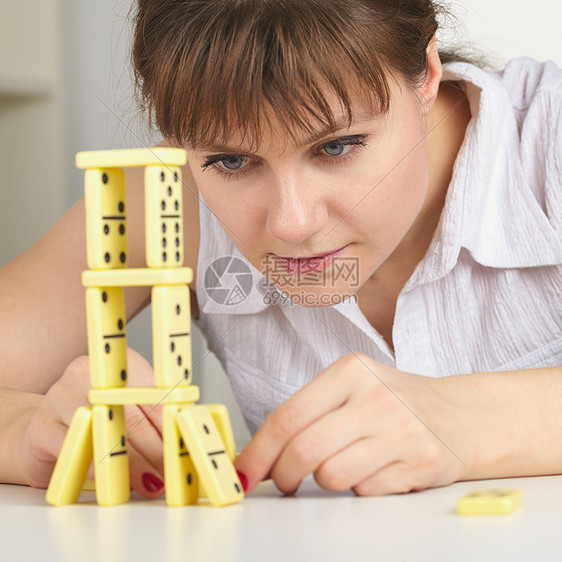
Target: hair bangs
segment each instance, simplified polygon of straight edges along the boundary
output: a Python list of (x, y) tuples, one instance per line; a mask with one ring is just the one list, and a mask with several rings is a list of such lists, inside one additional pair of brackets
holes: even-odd
[[(139, 64), (140, 45), (135, 45), (137, 76), (137, 84), (141, 83), (141, 98), (151, 117), (166, 139), (177, 145), (203, 148), (227, 142), (235, 134), (252, 147), (259, 146), (263, 130), (279, 122), (286, 127), (286, 134), (293, 139), (326, 127), (335, 130), (337, 117), (334, 110), (340, 109), (349, 124), (353, 119), (353, 104), (359, 100), (374, 114), (388, 111), (389, 99), (386, 65), (374, 44), (372, 27), (358, 9), (352, 15), (340, 9), (339, 2), (324, 1), (321, 12), (315, 9), (315, 3), (290, 0), (220, 0), (207, 3), (208, 9), (199, 7), (193, 14), (187, 13), (175, 31), (173, 22), (166, 21), (167, 36), (158, 41), (162, 54), (150, 58), (160, 64)], [(150, 33), (157, 33), (158, 27), (152, 20)], [(165, 11), (160, 10), (158, 17), (166, 19)], [(189, 12), (189, 2), (184, 9)]]

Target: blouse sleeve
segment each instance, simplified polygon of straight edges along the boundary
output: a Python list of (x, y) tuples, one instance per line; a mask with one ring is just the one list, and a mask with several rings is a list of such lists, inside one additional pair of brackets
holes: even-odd
[(562, 241), (562, 70), (557, 68), (558, 80), (546, 89), (542, 95), (544, 107), (544, 138), (545, 164), (544, 168), (545, 182), (545, 212), (551, 224)]

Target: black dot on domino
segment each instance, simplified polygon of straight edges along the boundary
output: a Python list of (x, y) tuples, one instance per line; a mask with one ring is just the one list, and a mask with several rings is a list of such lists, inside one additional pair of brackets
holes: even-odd
[(102, 300), (104, 303), (107, 302), (108, 298), (108, 296), (106, 292), (104, 290), (102, 293)]
[(179, 233), (179, 228), (180, 230), (179, 223), (175, 223), (175, 232), (178, 233)]
[(174, 173), (174, 181), (177, 182), (178, 180), (178, 173), (176, 170)]
[(162, 238), (162, 247), (165, 248), (166, 248), (167, 244), (167, 242), (166, 238)]
[(174, 203), (174, 208), (176, 211), (179, 210), (179, 202), (176, 200)]
[(113, 411), (111, 408), (108, 410), (108, 414), (109, 420), (112, 420), (113, 418)]
[(160, 178), (163, 183), (165, 180), (165, 175), (163, 171), (162, 171), (160, 175)]
[(172, 342), (170, 348), (171, 346), (171, 352), (174, 352), (175, 350), (175, 344), (176, 343)]
[(110, 353), (111, 347), (110, 349), (110, 345), (111, 344), (107, 343), (105, 345), (105, 351), (106, 353)]
[(122, 319), (119, 319), (118, 322), (118, 329), (121, 330), (123, 329), (124, 325), (124, 323)]
[(177, 359), (177, 363), (179, 367), (180, 366), (182, 365), (182, 358), (180, 354)]
[(162, 211), (164, 211), (166, 208), (166, 202), (163, 200), (162, 199), (161, 206)]
[(109, 263), (111, 261), (111, 257), (109, 253), (107, 251), (104, 256), (104, 259), (106, 263)]
[(123, 252), (121, 252), (120, 255), (120, 261), (121, 263), (125, 263), (126, 261), (126, 254)]
[(121, 437), (121, 445), (124, 447), (126, 443), (126, 438), (123, 434)]
[(188, 473), (187, 477), (187, 481), (188, 485), (191, 485), (192, 483), (192, 477), (191, 473)]
[(167, 256), (166, 252), (163, 252), (162, 255), (162, 261), (165, 262), (167, 261)]
[(176, 252), (176, 262), (180, 262), (180, 253), (178, 252)]
[(180, 437), (179, 444), (179, 448), (182, 449), (184, 448), (184, 442), (183, 438)]
[(107, 173), (103, 173), (102, 178), (102, 182), (105, 184), (107, 184), (109, 179)]
[(172, 189), (172, 188), (170, 185), (168, 188), (168, 196), (170, 196), (171, 197), (173, 192)]
[(237, 493), (240, 493), (240, 488), (238, 484), (238, 483), (235, 482), (234, 485), (234, 487)]
[(126, 234), (125, 233), (125, 227), (122, 223), (119, 227), (119, 233), (122, 235)]
[(218, 469), (218, 466), (215, 460), (213, 459), (212, 458), (212, 463), (214, 468), (217, 469)]
[(203, 429), (207, 435), (208, 434), (210, 433), (208, 426), (205, 424), (203, 424)]
[(162, 233), (164, 233), (165, 234), (167, 230), (166, 224), (164, 222), (162, 225)]
[(179, 315), (181, 312), (181, 308), (179, 304), (177, 305), (176, 306), (176, 315)]
[(184, 379), (188, 379), (189, 377), (189, 370), (187, 369), (185, 369), (184, 374)]
[(122, 213), (124, 212), (125, 206), (123, 202), (119, 202), (118, 207), (119, 212)]
[(108, 235), (110, 231), (110, 229), (108, 225), (104, 225), (104, 226), (103, 230), (105, 235)]
[(123, 369), (121, 372), (120, 377), (121, 375), (121, 380), (125, 381), (127, 377), (126, 372), (127, 371)]

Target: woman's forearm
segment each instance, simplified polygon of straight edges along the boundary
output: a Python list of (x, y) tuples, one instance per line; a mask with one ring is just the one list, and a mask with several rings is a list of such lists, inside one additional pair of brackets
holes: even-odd
[(42, 399), (43, 395), (25, 392), (7, 388), (0, 388), (0, 483), (27, 484), (22, 465), (22, 455), (21, 446), (24, 433), (34, 412)]
[(538, 369), (474, 374), (455, 376), (439, 379), (439, 383), (449, 396), (454, 396), (462, 424), (466, 429), (465, 438), (471, 442), (470, 448), (473, 452), (462, 480), (554, 474), (562, 474), (562, 367)]

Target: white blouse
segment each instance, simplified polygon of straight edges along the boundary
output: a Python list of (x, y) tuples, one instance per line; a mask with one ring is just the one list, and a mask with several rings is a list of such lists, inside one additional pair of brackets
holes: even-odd
[[(345, 353), (361, 352), (404, 371), (434, 377), (477, 372), (499, 371), (562, 365), (562, 71), (552, 63), (539, 63), (527, 57), (512, 60), (502, 72), (492, 73), (466, 63), (445, 64), (444, 79), (463, 82), (473, 115), (456, 161), (443, 212), (428, 251), (398, 296), (393, 329), (394, 353), (367, 320), (354, 300), (324, 308), (306, 308), (287, 301), (271, 304), (267, 297), (271, 288), (263, 276), (246, 261), (204, 203), (200, 204), (200, 241), (197, 282), (197, 296), (201, 312), (199, 324), (212, 349), (224, 367), (251, 432), (255, 432), (268, 414), (317, 374)], [(228, 291), (228, 266), (241, 284), (226, 302), (217, 297), (217, 287)], [(209, 269), (215, 259), (226, 257)]]

